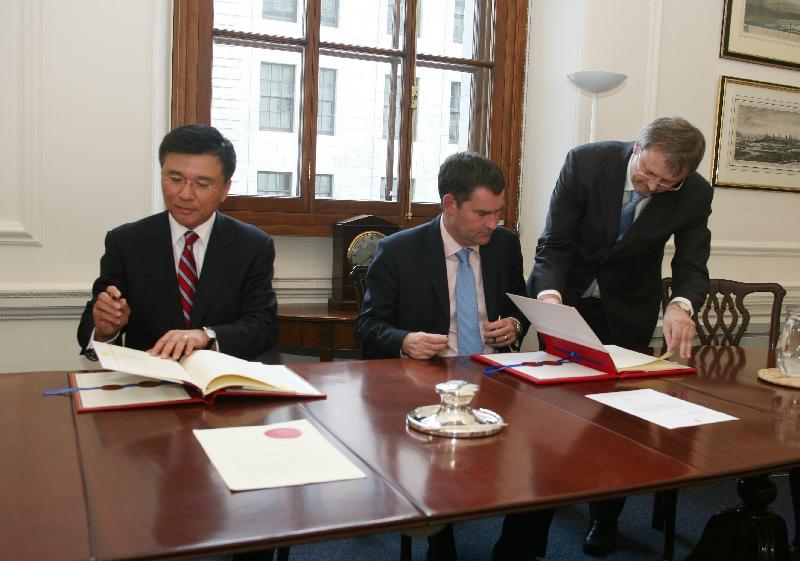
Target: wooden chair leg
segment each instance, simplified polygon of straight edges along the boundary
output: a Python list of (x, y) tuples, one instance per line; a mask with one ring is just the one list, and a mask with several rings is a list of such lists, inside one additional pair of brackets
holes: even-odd
[(281, 547), (277, 549), (277, 561), (288, 561), (289, 559), (290, 547)]
[(658, 531), (662, 531), (664, 522), (663, 509), (663, 505), (664, 501), (663, 492), (659, 491), (654, 494), (654, 501), (651, 516), (651, 527)]
[(412, 538), (406, 534), (401, 533), (401, 537), (400, 558), (401, 561), (412, 561)]
[(794, 532), (794, 538), (791, 547), (791, 552), (793, 559), (800, 559), (800, 469), (789, 470), (789, 479), (795, 525)]
[(662, 554), (661, 561), (672, 561), (674, 555), (675, 543), (676, 510), (677, 508), (677, 489), (663, 491), (658, 493), (661, 497), (661, 512), (660, 519), (661, 529), (664, 535), (664, 544)]

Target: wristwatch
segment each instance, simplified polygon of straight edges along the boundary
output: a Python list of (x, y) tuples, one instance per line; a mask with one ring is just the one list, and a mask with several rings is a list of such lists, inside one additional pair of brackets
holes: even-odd
[(512, 316), (513, 317), (509, 317), (515, 325), (517, 336), (518, 338), (521, 334), (522, 330), (522, 326), (519, 320), (516, 318)]
[(207, 327), (202, 327), (203, 331), (208, 338), (208, 342), (205, 349), (212, 349), (215, 342), (217, 338), (215, 331), (211, 328)]

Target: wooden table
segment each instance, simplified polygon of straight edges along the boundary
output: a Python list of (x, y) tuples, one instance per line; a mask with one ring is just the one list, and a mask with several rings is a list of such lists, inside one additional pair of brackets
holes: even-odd
[(90, 559), (91, 553), (89, 526), (76, 435), (70, 403), (67, 399), (47, 400), (40, 396), (44, 390), (66, 387), (67, 383), (66, 372), (0, 375), (0, 393), (3, 397), (0, 418), (0, 558), (29, 561), (75, 561)]
[(358, 310), (334, 310), (326, 304), (280, 304), (278, 310), (278, 326), (279, 330), (277, 347), (292, 348), (320, 353), (320, 361), (331, 362), (335, 351), (359, 351), (353, 331), (355, 320), (358, 316)]
[[(693, 483), (800, 467), (800, 431), (781, 404), (778, 415), (768, 403), (778, 390), (755, 380), (755, 371), (771, 359), (760, 350), (742, 350), (728, 360), (722, 351), (698, 350), (695, 356), (701, 375), (535, 387), (507, 374), (485, 376), (479, 364), (464, 359), (356, 361), (292, 366), (328, 395), (328, 400), (283, 401), (240, 398), (221, 399), (213, 406), (183, 406), (71, 415), (67, 399), (38, 397), (42, 389), (65, 385), (65, 373), (0, 375), (8, 406), (3, 412), (2, 436), (0, 464), (6, 477), (3, 503), (14, 507), (0, 512), (0, 536), (7, 551), (21, 552), (16, 559), (175, 559), (215, 555), (554, 506), (591, 499), (681, 487)], [(368, 475), (368, 479), (238, 493), (230, 493), (191, 434), (191, 429), (262, 424), (306, 417)], [(444, 379), (466, 379), (481, 385), (475, 404), (501, 413), (510, 425), (493, 438), (462, 440), (435, 438), (405, 428), (403, 418), (413, 407), (438, 401), (432, 387)], [(647, 386), (737, 416), (741, 420), (670, 431), (586, 399), (583, 394)]]

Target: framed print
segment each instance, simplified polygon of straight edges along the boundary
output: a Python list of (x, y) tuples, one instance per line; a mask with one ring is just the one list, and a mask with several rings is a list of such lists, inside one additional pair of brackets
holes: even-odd
[(800, 191), (800, 88), (723, 76), (721, 76), (714, 139), (714, 150), (712, 164), (712, 186)]
[(721, 57), (800, 70), (800, 0), (726, 0), (724, 13), (720, 53)]

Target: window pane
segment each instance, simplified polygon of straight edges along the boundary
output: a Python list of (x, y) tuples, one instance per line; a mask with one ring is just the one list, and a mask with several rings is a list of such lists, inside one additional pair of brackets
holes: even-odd
[(332, 69), (320, 68), (318, 84), (318, 109), (317, 130), (318, 134), (334, 135), (336, 100), (336, 70)]
[(305, 16), (306, 0), (214, 0), (214, 26), (218, 29), (230, 30), (299, 38), (305, 36), (304, 22)]
[(418, 103), (415, 118), (419, 128), (419, 133), (413, 144), (412, 161), (412, 176), (417, 180), (412, 187), (412, 202), (439, 202), (437, 177), (439, 164), (449, 155), (458, 151), (471, 150), (486, 154), (486, 139), (488, 127), (488, 97), (489, 71), (480, 67), (473, 72), (449, 70), (419, 66), (417, 70), (419, 85)]
[(338, 20), (339, 0), (321, 0), (321, 26), (338, 27)]
[(268, 196), (281, 196), (285, 197), (291, 195), (292, 175), (290, 172), (257, 171), (257, 194)]
[(263, 0), (263, 6), (262, 15), (264, 19), (271, 19), (295, 22), (297, 21), (297, 0)]
[[(394, 95), (399, 97), (402, 84), (400, 77), (400, 60), (389, 62), (349, 58), (328, 52), (320, 55), (320, 68), (331, 72), (330, 76), (335, 76), (335, 134), (326, 134), (318, 127), (316, 154), (316, 174), (336, 176), (336, 189), (331, 191), (331, 198), (343, 200), (396, 200), (396, 180), (393, 184), (387, 199), (386, 187), (381, 185), (380, 178), (387, 176), (387, 168), (392, 167), (392, 177), (397, 177), (399, 148), (396, 140), (391, 142), (383, 135), (386, 123), (384, 102), (387, 76), (396, 75), (398, 87)], [(322, 72), (319, 86), (322, 87)]]
[[(297, 182), (299, 163), (299, 109), (300, 105), (302, 56), (295, 52), (215, 44), (213, 54), (211, 123), (233, 142), (237, 155), (237, 166), (230, 193), (244, 195), (299, 196)], [(260, 179), (259, 172), (284, 174), (281, 180)]]
[(333, 186), (333, 176), (329, 174), (316, 174), (315, 181), (315, 194), (316, 198), (332, 198)]
[(493, 0), (442, 0), (425, 2), (424, 7), (423, 21), (418, 34), (417, 47), (419, 53), (459, 58), (488, 60), (492, 58), (491, 13)]
[(326, 12), (326, 0), (322, 0), (322, 10), (321, 15), (323, 19), (320, 34), (321, 41), (362, 46), (403, 49), (403, 39), (402, 26), (394, 26), (397, 9), (402, 18), (405, 8), (406, 0), (349, 0), (345, 2), (338, 2), (338, 20), (336, 24), (325, 24)]

